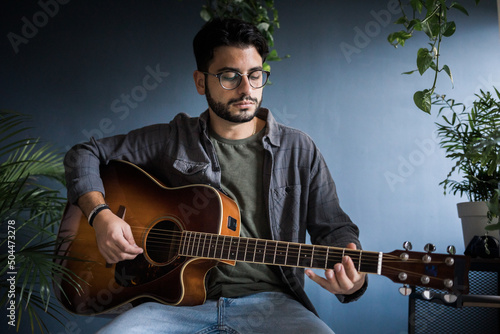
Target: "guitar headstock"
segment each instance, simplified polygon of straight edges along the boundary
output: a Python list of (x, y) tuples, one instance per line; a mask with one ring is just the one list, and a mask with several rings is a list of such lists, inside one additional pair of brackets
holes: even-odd
[(469, 257), (455, 254), (453, 245), (448, 247), (448, 254), (443, 254), (433, 253), (436, 247), (431, 244), (427, 244), (425, 248), (426, 252), (415, 252), (411, 251), (411, 244), (405, 242), (404, 246), (406, 250), (397, 250), (383, 255), (381, 275), (386, 276), (394, 282), (404, 284), (400, 291), (403, 295), (407, 295), (412, 292), (407, 286), (412, 285), (441, 290), (445, 290), (451, 295), (468, 294), (469, 288), (468, 276), (469, 268)]

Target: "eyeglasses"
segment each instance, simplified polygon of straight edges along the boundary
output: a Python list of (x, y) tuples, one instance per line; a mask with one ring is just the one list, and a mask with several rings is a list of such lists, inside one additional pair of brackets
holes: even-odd
[(216, 74), (211, 73), (207, 72), (201, 72), (205, 74), (211, 75), (219, 79), (219, 82), (222, 87), (227, 90), (232, 90), (237, 88), (241, 83), (243, 76), (247, 76), (249, 83), (252, 88), (257, 89), (263, 87), (267, 82), (270, 72), (262, 70), (256, 70), (246, 74), (242, 74), (236, 71), (226, 71)]

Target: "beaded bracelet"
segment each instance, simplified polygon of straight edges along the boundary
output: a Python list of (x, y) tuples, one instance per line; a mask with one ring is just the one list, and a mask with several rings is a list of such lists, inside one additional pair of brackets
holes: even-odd
[(88, 221), (90, 226), (93, 226), (93, 222), (98, 213), (106, 209), (110, 209), (108, 205), (106, 204), (99, 204), (91, 211), (88, 217)]

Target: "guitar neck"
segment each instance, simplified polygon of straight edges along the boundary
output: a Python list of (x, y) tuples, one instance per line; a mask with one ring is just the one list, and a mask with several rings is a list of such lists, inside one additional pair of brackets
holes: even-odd
[(312, 245), (290, 242), (230, 236), (199, 232), (183, 231), (181, 237), (179, 255), (186, 256), (264, 264), (297, 267), (321, 269), (332, 269), (335, 264), (342, 261), (343, 256), (350, 256), (359, 272), (375, 274), (381, 274), (383, 253), (335, 247)]

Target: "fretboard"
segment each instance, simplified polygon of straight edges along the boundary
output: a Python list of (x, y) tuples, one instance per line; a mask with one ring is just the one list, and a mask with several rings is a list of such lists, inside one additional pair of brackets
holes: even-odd
[(285, 266), (322, 269), (332, 269), (335, 264), (341, 262), (344, 256), (350, 256), (359, 272), (380, 274), (381, 270), (383, 253), (335, 247), (303, 244), (291, 242), (229, 236), (199, 232), (183, 231), (178, 255), (185, 256), (256, 263)]

